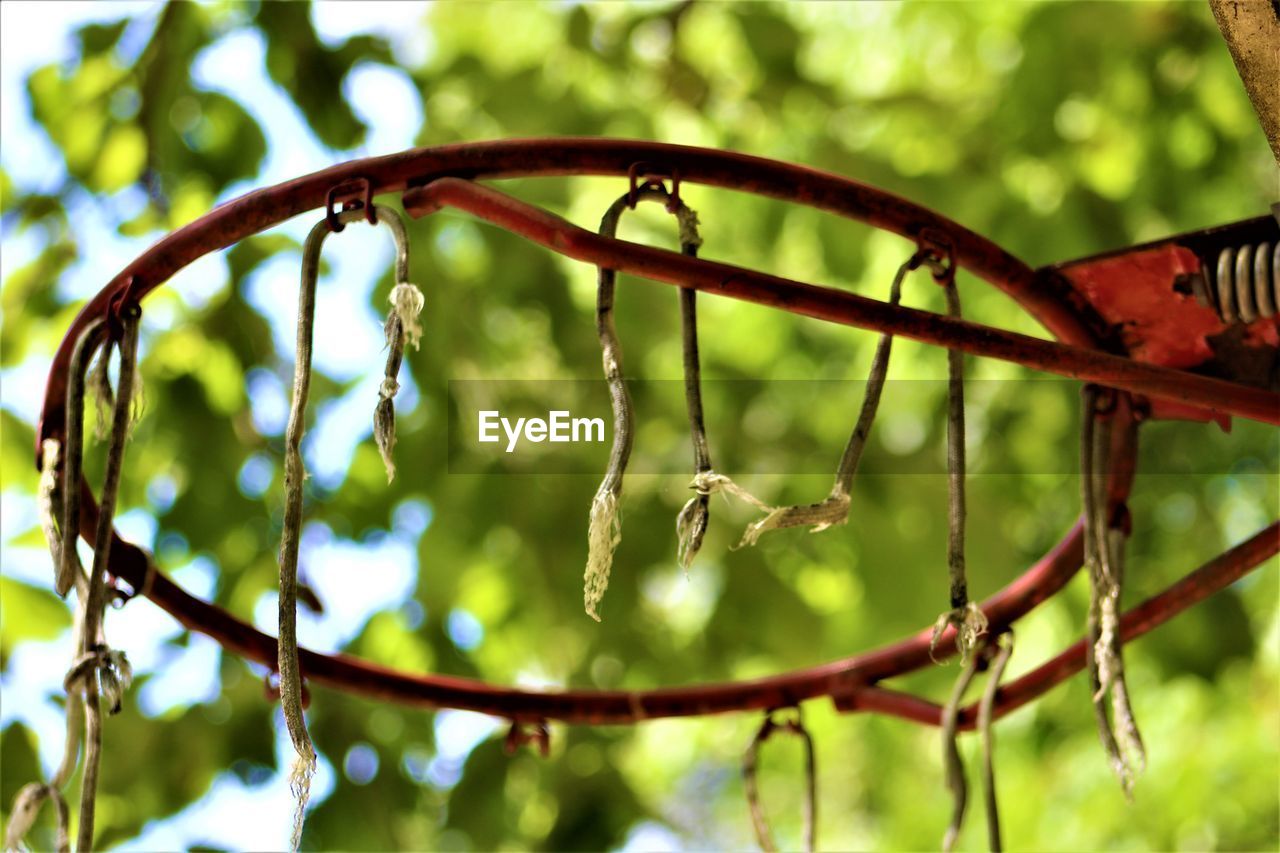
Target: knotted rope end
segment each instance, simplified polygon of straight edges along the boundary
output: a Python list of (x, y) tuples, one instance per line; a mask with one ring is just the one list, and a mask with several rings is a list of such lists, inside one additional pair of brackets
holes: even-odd
[(395, 285), (388, 298), (393, 310), (384, 329), (390, 336), (393, 316), (399, 318), (407, 341), (417, 351), (422, 333), (419, 316), (425, 305), (425, 298), (421, 290), (413, 283), (403, 282)]
[(933, 627), (930, 643), (930, 657), (937, 663), (934, 653), (943, 633), (948, 626), (956, 626), (955, 646), (962, 662), (967, 662), (972, 651), (977, 647), (978, 638), (987, 633), (989, 625), (988, 619), (975, 602), (969, 602), (964, 605), (940, 614)]

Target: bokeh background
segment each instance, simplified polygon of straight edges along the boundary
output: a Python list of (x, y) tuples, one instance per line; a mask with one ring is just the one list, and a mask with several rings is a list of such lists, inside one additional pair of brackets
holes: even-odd
[[(33, 428), (50, 355), (82, 302), (157, 238), (238, 194), (356, 157), (448, 142), (535, 135), (608, 135), (723, 147), (837, 171), (931, 206), (1039, 265), (1263, 213), (1276, 194), (1276, 167), (1207, 7), (1201, 3), (899, 4), (344, 3), (72, 4), (0, 4), (3, 332), (0, 350), (3, 576), (0, 580), (0, 810), (61, 756), (60, 680), (69, 660), (70, 607), (55, 597), (34, 511)], [(369, 433), (382, 359), (380, 324), (392, 275), (387, 234), (355, 226), (328, 242), (320, 288), (303, 573), (326, 609), (299, 617), (302, 642), (400, 667), (538, 687), (647, 687), (764, 675), (869, 649), (929, 623), (945, 604), (945, 477), (894, 474), (894, 462), (941, 470), (943, 384), (943, 352), (899, 341), (886, 396), (848, 526), (815, 536), (792, 530), (732, 552), (750, 510), (716, 501), (706, 546), (687, 579), (676, 565), (672, 519), (687, 496), (687, 473), (648, 473), (627, 479), (624, 534), (599, 626), (580, 610), (587, 516), (596, 474), (460, 473), (448, 467), (449, 380), (598, 379), (593, 271), (448, 211), (411, 225), (413, 278), (427, 291), (424, 345), (407, 357), (400, 402), (400, 477), (388, 488)], [(322, 760), (303, 846), (310, 849), (738, 849), (753, 846), (738, 764), (759, 719), (747, 715), (616, 728), (553, 728), (551, 758), (503, 754), (501, 722), (469, 713), (412, 711), (315, 688), (309, 718)], [(1280, 832), (1280, 638), (1276, 560), (1128, 649), (1127, 667), (1151, 762), (1129, 805), (1103, 760), (1081, 676), (1000, 722), (997, 771), (1010, 848), (1275, 849)], [(119, 528), (190, 590), (273, 632), (282, 467), (301, 238), (317, 217), (309, 214), (192, 265), (147, 301), (142, 343), (146, 413), (129, 448)], [(108, 722), (98, 819), (102, 843), (128, 849), (281, 848), (288, 842), (287, 738), (254, 668), (140, 600), (108, 615), (109, 640), (129, 653), (139, 677), (123, 712)], [(1061, 536), (1078, 512), (1076, 386), (971, 358), (970, 428), (970, 587), (979, 598), (999, 589)], [(1144, 475), (1137, 481), (1127, 601), (1142, 600), (1278, 515), (1277, 433), (1239, 421), (1230, 435), (1203, 424), (1155, 423), (1142, 429)], [(895, 720), (842, 715), (821, 700), (804, 709), (817, 742), (822, 846), (833, 849), (929, 849), (938, 844), (949, 813), (936, 731)], [(702, 214), (705, 256), (881, 297), (909, 247), (903, 240), (808, 210), (689, 185), (684, 197)], [(761, 383), (709, 382), (707, 409), (746, 411), (712, 446), (770, 503), (820, 499), (830, 477), (786, 475), (792, 452), (798, 472), (838, 458), (860, 399), (860, 385), (800, 408)], [(738, 303), (702, 299), (703, 367), (708, 380), (864, 379), (875, 337)], [(643, 379), (678, 379), (680, 346), (674, 293), (623, 279), (618, 318), (628, 372)], [(1088, 591), (1080, 578), (1021, 624), (1010, 675), (1028, 670), (1081, 634)], [(508, 181), (507, 188), (589, 227), (624, 186), (614, 179)], [(785, 741), (765, 751), (762, 783), (783, 846), (800, 844), (801, 754)], [(967, 317), (1043, 336), (1043, 331), (990, 286), (962, 277)], [(672, 229), (659, 210), (628, 218), (621, 236), (671, 246)], [(680, 420), (642, 415), (636, 453), (680, 438)], [(950, 665), (899, 682), (942, 698), (957, 670)], [(938, 288), (911, 282), (906, 303), (940, 310)], [(960, 846), (985, 845), (980, 806), (974, 805)], [(100, 447), (90, 451), (90, 482), (101, 481)], [(961, 743), (975, 784), (976, 743)], [(31, 839), (51, 845), (48, 814)]]

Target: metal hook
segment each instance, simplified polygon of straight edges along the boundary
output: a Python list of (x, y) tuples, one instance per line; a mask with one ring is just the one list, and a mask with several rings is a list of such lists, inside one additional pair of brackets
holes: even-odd
[(541, 720), (526, 724), (517, 720), (513, 720), (504, 741), (504, 750), (509, 755), (514, 754), (520, 746), (527, 744), (535, 744), (541, 756), (545, 758), (549, 755), (550, 745), (549, 729), (546, 720)]
[(123, 334), (123, 318), (127, 315), (132, 318), (140, 316), (141, 310), (138, 300), (133, 296), (140, 279), (135, 275), (130, 275), (121, 287), (109, 298), (106, 315), (107, 329), (107, 338), (109, 342), (119, 341)]
[[(367, 210), (363, 207), (351, 207), (335, 212), (330, 205), (326, 211), (325, 219), (312, 228), (304, 244), (303, 257), (303, 276), (313, 289), (318, 274), (320, 249), (329, 234), (341, 231), (345, 224), (362, 218), (374, 224), (382, 223), (391, 230), (396, 249), (395, 266), (396, 284), (408, 282), (408, 237), (403, 221), (397, 212), (382, 205), (374, 204)], [(338, 228), (332, 227), (335, 222)]]
[(954, 279), (955, 267), (955, 256), (954, 243), (946, 232), (931, 226), (926, 226), (919, 231), (916, 237), (921, 264), (929, 266), (935, 282), (944, 285)]
[(335, 209), (335, 203), (342, 201), (342, 212), (357, 210), (362, 212), (363, 217), (371, 225), (376, 224), (377, 218), (375, 213), (376, 207), (372, 200), (372, 184), (367, 177), (359, 177), (328, 189), (325, 201), (325, 221), (331, 233), (339, 233), (345, 226), (345, 222), (354, 220), (342, 217)]
[[(628, 169), (629, 190), (627, 196), (627, 206), (634, 210), (639, 199), (639, 193), (643, 188), (666, 192), (661, 179), (670, 178), (672, 185), (665, 207), (668, 213), (674, 213), (681, 207), (679, 170), (674, 168), (667, 169), (645, 161), (636, 161)], [(641, 175), (648, 179), (642, 186), (639, 181)]]
[(1119, 401), (1119, 392), (1115, 389), (1093, 383), (1089, 383), (1084, 390), (1092, 389), (1093, 401), (1092, 399), (1093, 414), (1097, 417), (1104, 417), (1112, 415), (1116, 411)]
[(743, 762), (744, 783), (753, 825), (760, 845), (766, 851), (776, 850), (766, 818), (761, 807), (757, 782), (757, 763), (760, 746), (776, 731), (786, 732), (801, 737), (806, 753), (806, 792), (804, 821), (805, 849), (811, 851), (816, 849), (817, 802), (816, 795), (816, 765), (813, 739), (804, 725), (800, 708), (795, 706), (795, 717), (780, 721), (777, 716), (783, 709), (775, 708), (768, 711), (760, 728), (749, 746)]

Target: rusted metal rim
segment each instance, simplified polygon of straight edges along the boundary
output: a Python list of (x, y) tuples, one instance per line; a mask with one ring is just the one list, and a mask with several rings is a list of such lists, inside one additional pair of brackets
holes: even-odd
[[(112, 279), (78, 315), (52, 364), (37, 440), (62, 437), (68, 344), (81, 326), (126, 301), (139, 300), (196, 259), (309, 210), (351, 201), (349, 189), (358, 188), (366, 206), (375, 194), (425, 186), (444, 177), (468, 179), (566, 175), (608, 175), (637, 177), (637, 162), (652, 174), (757, 194), (815, 207), (920, 241), (925, 231), (948, 238), (957, 264), (1007, 292), (1061, 341), (1081, 347), (1098, 347), (1105, 331), (1088, 305), (1051, 275), (1039, 274), (989, 240), (933, 212), (884, 191), (817, 170), (729, 152), (656, 143), (595, 139), (533, 139), (448, 146), (350, 162), (232, 200), (158, 242)], [(301, 654), (306, 677), (359, 694), (424, 706), (464, 707), (518, 720), (549, 718), (588, 723), (626, 723), (659, 716), (683, 716), (770, 707), (828, 694), (847, 710), (875, 710), (915, 718), (926, 715), (904, 704), (895, 711), (893, 695), (875, 686), (877, 681), (927, 665), (929, 640), (927, 632), (856, 657), (755, 682), (663, 689), (640, 694), (581, 691), (540, 694), (448, 677), (402, 673), (343, 655)], [(213, 636), (225, 649), (267, 663), (275, 659), (275, 642), (214, 605), (196, 599), (162, 576), (143, 551), (114, 535), (110, 568), (189, 628)], [(985, 603), (994, 626), (1011, 622), (1053, 594), (1079, 567), (1080, 532), (1077, 526), (1038, 563)], [(1132, 480), (1135, 447), (1130, 438), (1113, 448), (1121, 470), (1113, 480), (1111, 500), (1123, 503)], [(82, 478), (82, 533), (97, 515), (91, 490)], [(953, 631), (943, 635), (940, 650), (952, 648)], [(1231, 554), (1230, 566), (1243, 565), (1246, 556)], [(1264, 533), (1261, 547), (1274, 549)]]
[(681, 181), (751, 193), (816, 208), (916, 240), (924, 230), (941, 233), (951, 240), (957, 264), (1009, 294), (1059, 341), (1085, 347), (1099, 347), (1106, 329), (1089, 306), (1053, 273), (1038, 273), (990, 240), (933, 211), (888, 192), (828, 172), (734, 152), (645, 141), (569, 137), (523, 139), (449, 145), (351, 161), (230, 200), (157, 242), (120, 272), (83, 308), (54, 356), (36, 438), (37, 452), (43, 438), (61, 437), (65, 417), (63, 380), (74, 336), (89, 319), (106, 313), (110, 303), (128, 287), (131, 298), (141, 299), (193, 261), (310, 210), (330, 207), (341, 187), (361, 186), (365, 195), (402, 191), (444, 177), (500, 179), (536, 176), (632, 176), (638, 163), (652, 174), (679, 174)]

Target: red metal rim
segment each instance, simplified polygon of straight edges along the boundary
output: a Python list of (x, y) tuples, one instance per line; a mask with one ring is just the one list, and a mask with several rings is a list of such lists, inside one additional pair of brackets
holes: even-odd
[(653, 171), (678, 171), (682, 181), (735, 190), (806, 205), (914, 239), (927, 229), (947, 234), (953, 242), (957, 265), (1007, 292), (1061, 342), (1096, 348), (1105, 338), (1105, 326), (1058, 277), (1040, 274), (990, 240), (930, 210), (891, 193), (828, 172), (739, 153), (654, 142), (592, 138), (538, 138), (440, 146), (351, 161), (233, 199), (158, 241), (108, 282), (77, 316), (53, 359), (37, 434), (37, 466), (39, 441), (62, 434), (64, 414), (60, 401), (65, 390), (61, 383), (75, 337), (90, 318), (104, 314), (113, 296), (132, 281), (132, 297), (141, 299), (181, 269), (205, 255), (306, 212), (327, 206), (335, 189), (367, 181), (369, 195), (400, 191), (444, 177), (481, 178), (594, 175), (627, 177), (637, 163)]
[[(82, 326), (126, 300), (140, 300), (188, 263), (297, 215), (351, 197), (341, 191), (360, 182), (365, 205), (376, 194), (427, 186), (437, 179), (583, 175), (637, 176), (637, 163), (649, 174), (680, 175), (680, 180), (748, 192), (818, 208), (920, 241), (928, 233), (947, 235), (955, 263), (1005, 291), (1061, 341), (1093, 349), (1106, 341), (1106, 330), (1086, 302), (1051, 274), (1037, 273), (993, 242), (936, 213), (883, 191), (826, 172), (735, 153), (649, 142), (570, 138), (520, 140), (445, 146), (350, 162), (234, 199), (159, 241), (110, 281), (80, 312), (55, 356), (36, 439), (63, 438), (65, 382), (71, 347)], [(873, 710), (930, 722), (914, 697), (899, 702), (874, 683), (928, 664), (928, 631), (873, 652), (755, 682), (626, 693), (591, 691), (533, 693), (454, 678), (400, 673), (346, 656), (301, 652), (302, 669), (308, 678), (360, 694), (420, 705), (467, 708), (519, 720), (557, 719), (577, 723), (627, 723), (655, 717), (696, 715), (788, 705), (826, 694), (847, 710)], [(275, 641), (218, 608), (193, 597), (162, 575), (144, 552), (114, 535), (110, 569), (191, 629), (211, 635), (227, 649), (271, 666), (275, 659)], [(1036, 565), (983, 605), (994, 631), (1006, 626), (1060, 589), (1080, 565), (1080, 528), (1076, 527)], [(1132, 483), (1136, 431), (1117, 429), (1114, 450), (1122, 469), (1112, 480), (1111, 501), (1122, 504)], [(1248, 550), (1226, 560), (1226, 571), (1257, 563), (1277, 549), (1275, 525), (1256, 536)], [(98, 511), (87, 483), (82, 480), (81, 534), (91, 538)], [(1045, 689), (1065, 677), (1062, 663), (1056, 665), (1040, 686)], [(947, 630), (938, 647), (943, 655), (954, 650), (954, 630)], [(1113, 415), (1126, 423), (1133, 416), (1126, 402)]]

